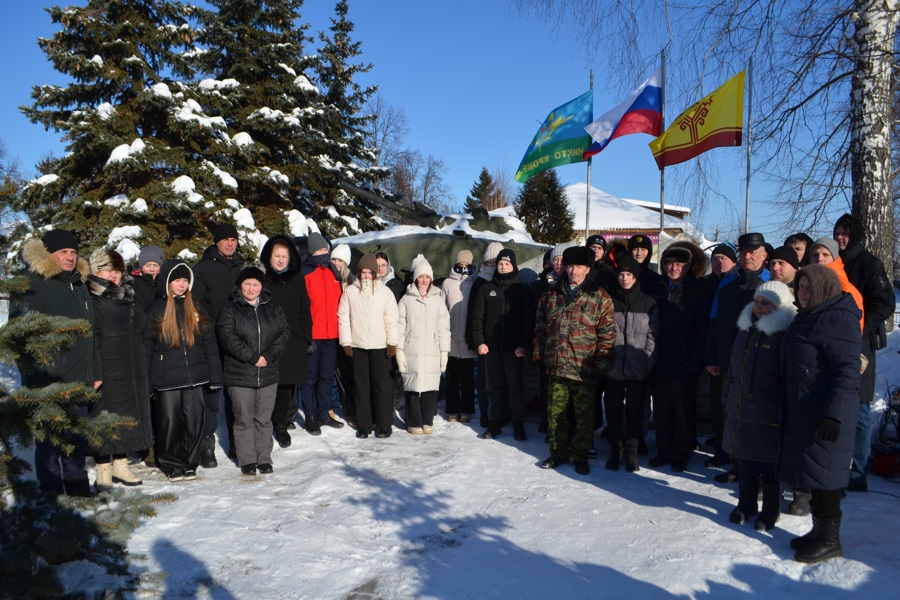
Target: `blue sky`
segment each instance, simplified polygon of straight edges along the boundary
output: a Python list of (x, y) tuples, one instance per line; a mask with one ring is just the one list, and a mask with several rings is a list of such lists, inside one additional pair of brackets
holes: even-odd
[[(350, 1), (349, 19), (355, 24), (354, 38), (362, 42), (363, 60), (375, 66), (361, 81), (377, 84), (388, 103), (405, 109), (410, 127), (406, 144), (443, 160), (448, 168), (446, 179), (460, 205), (483, 168), (506, 167), (510, 181), (537, 128), (551, 110), (589, 90), (590, 68), (595, 68), (594, 116), (598, 117), (622, 101), (632, 89), (608, 89), (611, 80), (600, 71), (602, 47), (594, 56), (586, 56), (580, 43), (534, 17), (520, 14), (504, 0), (458, 0), (454, 3), (413, 0)], [(18, 156), (23, 173), (30, 176), (40, 155), (52, 150), (58, 155), (64, 151), (57, 135), (29, 123), (17, 108), (30, 102), (31, 85), (65, 83), (65, 79), (53, 70), (35, 41), (56, 31), (43, 7), (84, 3), (29, 0), (6, 6), (0, 30), (0, 47), (5, 60), (0, 63), (0, 134), (10, 155)], [(617, 196), (654, 201), (659, 200), (659, 172), (647, 146), (652, 137), (638, 134), (617, 139), (593, 160), (592, 185)], [(717, 221), (728, 222), (743, 216), (745, 148), (713, 149), (720, 172), (719, 191), (734, 204), (728, 213), (721, 206), (711, 210), (702, 227), (709, 237)], [(308, 0), (300, 12), (315, 32), (328, 28), (334, 1)], [(586, 162), (556, 169), (563, 184), (586, 181)], [(667, 169), (666, 203), (688, 205), (690, 200), (681, 196), (668, 173), (686, 166)], [(752, 228), (767, 232), (764, 216), (770, 209), (754, 201), (751, 217)], [(667, 106), (667, 124), (687, 106)], [(635, 88), (653, 69), (630, 76)], [(753, 197), (762, 197), (763, 184), (753, 181)], [(734, 73), (714, 74), (719, 85)]]

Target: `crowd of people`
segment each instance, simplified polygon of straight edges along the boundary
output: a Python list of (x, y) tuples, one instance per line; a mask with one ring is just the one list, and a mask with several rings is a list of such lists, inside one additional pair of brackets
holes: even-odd
[[(496, 439), (511, 424), (513, 441), (527, 440), (525, 371), (538, 371), (539, 433), (545, 433), (550, 455), (539, 466), (554, 470), (572, 461), (576, 474), (588, 474), (598, 438), (609, 442), (606, 470), (640, 471), (652, 417), (656, 449), (646, 466), (683, 472), (698, 448), (698, 385), (708, 384), (713, 455), (703, 465), (723, 469), (715, 480), (738, 485), (738, 502), (728, 519), (739, 525), (754, 517), (760, 532), (776, 527), (785, 485), (792, 490), (791, 514), (812, 515), (813, 531), (790, 542), (798, 561), (816, 562), (842, 554), (839, 532), (843, 491), (865, 491), (870, 448), (869, 404), (874, 394), (875, 352), (886, 344), (885, 322), (894, 314), (893, 290), (880, 261), (864, 249), (865, 233), (853, 217), (845, 214), (836, 222), (832, 236), (814, 240), (799, 232), (775, 249), (757, 232), (704, 250), (691, 241), (674, 241), (659, 255), (659, 274), (651, 268), (653, 241), (639, 234), (626, 240), (590, 235), (584, 245), (559, 244), (547, 252), (543, 272), (530, 284), (521, 276), (515, 252), (495, 242), (486, 246), (477, 265), (472, 249), (458, 252), (451, 271), (437, 278), (426, 256), (417, 255), (403, 280), (384, 252), (362, 255), (353, 266), (349, 246), (333, 246), (317, 232), (300, 239), (277, 234), (267, 241), (256, 264), (240, 260), (238, 232), (231, 224), (220, 224), (199, 263), (166, 258), (158, 246), (143, 247), (132, 272), (115, 250), (97, 249), (83, 260), (74, 234), (56, 229), (25, 242), (21, 254), (32, 288), (11, 307), (11, 318), (31, 310), (89, 320), (93, 334), (58, 352), (50, 364), (20, 363), (23, 386), (82, 381), (99, 391), (90, 413), (110, 412), (126, 418), (108, 439), (88, 441), (73, 435), (74, 452), (67, 453), (45, 441), (36, 442), (35, 469), (42, 491), (91, 496), (84, 456), (94, 458), (96, 490), (142, 483), (128, 459), (151, 461), (171, 481), (196, 480), (198, 468), (216, 468), (218, 412), (224, 406), (228, 439), (220, 442), (246, 477), (273, 473), (273, 446), (289, 447), (302, 410), (302, 430), (313, 436), (349, 425), (359, 439), (391, 437), (398, 406), (409, 435), (432, 435), (442, 389), (448, 423), (480, 421), (482, 439)], [(340, 419), (333, 400), (336, 389), (340, 399)]]

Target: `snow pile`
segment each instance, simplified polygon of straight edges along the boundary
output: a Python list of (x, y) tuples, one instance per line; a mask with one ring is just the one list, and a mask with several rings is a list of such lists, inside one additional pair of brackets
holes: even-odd
[(115, 147), (105, 165), (123, 161), (136, 154), (142, 152), (145, 148), (145, 144), (141, 138), (136, 138), (130, 145), (125, 144)]
[(28, 182), (28, 185), (47, 185), (52, 183), (58, 180), (59, 176), (55, 174), (46, 174), (39, 177)]

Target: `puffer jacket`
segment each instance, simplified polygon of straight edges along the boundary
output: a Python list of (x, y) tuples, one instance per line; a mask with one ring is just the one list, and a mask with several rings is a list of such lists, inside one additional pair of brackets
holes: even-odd
[[(224, 354), (225, 385), (235, 387), (258, 388), (279, 383), (279, 359), (284, 352), (290, 336), (290, 327), (280, 306), (273, 301), (270, 293), (263, 288), (256, 305), (251, 305), (243, 298), (239, 286), (234, 287), (230, 302), (223, 307), (216, 324), (217, 338)], [(266, 367), (257, 367), (256, 363), (261, 355), (267, 362)]]
[(372, 288), (363, 291), (363, 282), (357, 279), (354, 283), (348, 286), (341, 298), (338, 309), (339, 335), (339, 345), (368, 350), (397, 346), (399, 310), (394, 295), (386, 285), (377, 279), (371, 282)]
[[(782, 356), (783, 388), (781, 449), (778, 462), (778, 479), (795, 487), (826, 490), (842, 489), (848, 485), (859, 408), (860, 352), (861, 337), (858, 324), (860, 313), (851, 295), (843, 293), (806, 312), (799, 313), (785, 333)], [(817, 429), (823, 416), (840, 422), (840, 435), (834, 443), (817, 439)]]
[(474, 284), (477, 277), (477, 273), (467, 276), (451, 271), (450, 275), (443, 281), (441, 288), (445, 296), (446, 305), (450, 314), (451, 340), (450, 356), (455, 358), (468, 359), (477, 357), (477, 353), (468, 344), (466, 340), (466, 330), (468, 322), (468, 306)]
[(208, 322), (202, 325), (200, 331), (200, 340), (188, 349), (184, 343), (184, 297), (174, 298), (177, 319), (181, 330), (181, 343), (179, 347), (174, 347), (165, 343), (159, 334), (158, 324), (161, 320), (165, 311), (166, 301), (161, 297), (154, 302), (148, 314), (148, 323), (145, 333), (145, 348), (150, 366), (150, 380), (153, 390), (160, 391), (193, 387), (207, 383), (213, 386), (222, 386), (224, 381), (214, 329)]
[(608, 371), (613, 358), (613, 348), (616, 337), (615, 317), (613, 304), (607, 293), (599, 288), (594, 280), (586, 279), (570, 304), (564, 286), (568, 287), (568, 278), (564, 276), (541, 297), (535, 319), (533, 359), (537, 362), (543, 361), (547, 374), (577, 381), (594, 381), (598, 374), (604, 374)]
[(451, 347), (450, 314), (446, 307), (442, 292), (436, 287), (432, 285), (424, 299), (419, 293), (415, 284), (408, 284), (406, 294), (400, 299), (398, 329), (399, 333), (398, 349), (404, 352), (406, 359), (406, 371), (401, 372), (405, 391), (418, 393), (438, 390), (441, 376), (440, 357), (441, 352), (449, 352)]
[(313, 340), (328, 340), (338, 338), (338, 329), (337, 310), (342, 292), (342, 282), (339, 274), (326, 255), (314, 257), (310, 256), (306, 258), (302, 271), (310, 301), (310, 310), (312, 322), (312, 332)]
[(771, 279), (770, 272), (765, 268), (753, 273), (748, 273), (739, 267), (727, 277), (723, 278), (713, 299), (709, 315), (704, 354), (704, 364), (708, 366), (717, 366), (724, 376), (729, 364), (732, 348), (737, 332), (737, 319), (744, 306), (753, 299), (755, 288)]
[(724, 383), (725, 417), (723, 448), (728, 453), (741, 459), (774, 464), (777, 460), (780, 441), (780, 428), (782, 396), (781, 351), (784, 334), (796, 315), (797, 309), (793, 305), (781, 307), (757, 320), (753, 320), (753, 303), (749, 303), (740, 315), (737, 323), (739, 331), (733, 347), (727, 379)]
[(632, 381), (649, 379), (656, 360), (656, 340), (659, 334), (659, 321), (655, 300), (648, 294), (642, 291), (637, 283), (628, 291), (617, 285), (611, 295), (615, 313), (616, 333), (612, 363), (607, 375), (610, 379)]
[(492, 280), (479, 285), (473, 292), (473, 301), (468, 314), (471, 325), (471, 337), (472, 347), (476, 349), (482, 344), (486, 344), (490, 351), (514, 352), (518, 347), (530, 348), (533, 340), (534, 302), (532, 289), (520, 280), (518, 273), (503, 275), (495, 274)]

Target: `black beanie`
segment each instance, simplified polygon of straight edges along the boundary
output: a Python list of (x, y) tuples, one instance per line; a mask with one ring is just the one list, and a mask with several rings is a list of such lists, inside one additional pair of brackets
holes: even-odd
[(585, 246), (589, 248), (594, 245), (598, 245), (602, 246), (605, 252), (607, 249), (607, 243), (605, 239), (602, 235), (590, 235), (587, 239)]
[(77, 252), (79, 248), (79, 244), (77, 239), (73, 233), (67, 230), (61, 229), (57, 229), (46, 232), (41, 239), (47, 249), (51, 254), (62, 249), (73, 249)]
[(563, 266), (576, 265), (591, 267), (594, 262), (594, 253), (590, 248), (582, 246), (574, 246), (565, 249), (563, 253)]
[(653, 250), (653, 246), (652, 242), (649, 237), (642, 235), (635, 235), (628, 239), (628, 249), (631, 250), (635, 248), (645, 248), (652, 254)]
[(717, 255), (717, 254), (726, 256), (733, 262), (737, 262), (737, 257), (735, 249), (732, 245), (726, 243), (722, 243), (715, 246), (711, 252), (711, 256)]
[(236, 286), (240, 287), (243, 282), (249, 279), (254, 279), (258, 281), (263, 285), (265, 284), (265, 274), (260, 268), (253, 266), (249, 266), (242, 269), (236, 281)]
[(517, 268), (517, 263), (515, 253), (510, 249), (505, 248), (499, 252), (496, 258), (497, 262), (500, 262), (501, 260), (505, 260), (509, 262), (513, 265), (515, 271)]
[(790, 246), (785, 245), (777, 248), (768, 256), (768, 261), (777, 260), (781, 260), (788, 263), (796, 270), (800, 268), (799, 260), (796, 251)]
[(214, 232), (214, 244), (224, 239), (233, 238), (238, 239), (238, 233), (234, 225), (227, 223), (222, 223), (217, 226)]
[(640, 263), (629, 254), (626, 254), (619, 259), (616, 268), (617, 273), (627, 272), (633, 274), (636, 278), (641, 271)]

